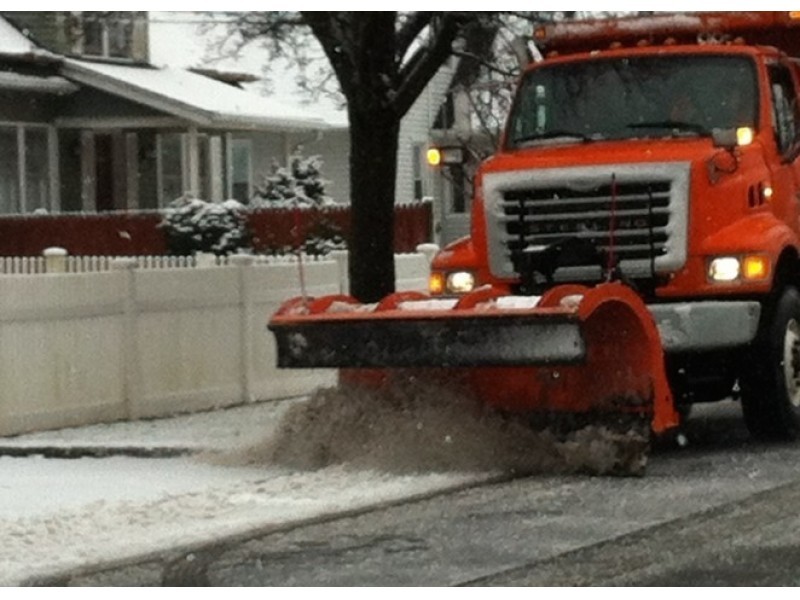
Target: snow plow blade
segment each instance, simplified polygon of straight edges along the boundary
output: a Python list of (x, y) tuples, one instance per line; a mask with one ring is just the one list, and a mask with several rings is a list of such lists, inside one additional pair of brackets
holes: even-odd
[(631, 289), (619, 283), (605, 283), (592, 288), (569, 285), (554, 288), (541, 297), (513, 297), (493, 288), (482, 288), (457, 300), (433, 299), (416, 292), (395, 293), (376, 305), (363, 305), (346, 296), (329, 296), (311, 300), (298, 298), (285, 302), (268, 324), (277, 342), (279, 368), (340, 368), (340, 377), (348, 382), (389, 383), (394, 375), (411, 371), (418, 376), (427, 376), (444, 385), (464, 385), (481, 401), (493, 407), (515, 413), (595, 414), (600, 413), (621, 414), (646, 418), (654, 433), (662, 433), (679, 425), (664, 368), (663, 350), (656, 326), (645, 304)]

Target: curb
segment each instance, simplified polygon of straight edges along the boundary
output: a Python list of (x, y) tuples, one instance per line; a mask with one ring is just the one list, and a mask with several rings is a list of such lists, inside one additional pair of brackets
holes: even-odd
[(0, 446), (0, 457), (5, 456), (16, 458), (39, 456), (46, 458), (57, 459), (106, 458), (117, 456), (140, 458), (171, 458), (189, 455), (199, 452), (198, 449), (179, 447), (103, 446)]

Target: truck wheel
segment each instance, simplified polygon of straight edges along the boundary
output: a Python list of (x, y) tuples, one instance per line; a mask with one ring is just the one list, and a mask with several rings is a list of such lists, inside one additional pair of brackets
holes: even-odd
[(740, 380), (744, 420), (751, 435), (762, 440), (795, 440), (800, 433), (800, 293), (793, 287), (786, 287), (769, 313), (764, 316), (761, 327)]

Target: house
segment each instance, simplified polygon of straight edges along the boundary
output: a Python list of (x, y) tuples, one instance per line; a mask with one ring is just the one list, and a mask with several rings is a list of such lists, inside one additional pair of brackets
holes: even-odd
[[(255, 93), (264, 92), (264, 76), (270, 79), (269, 96), (288, 104), (303, 107), (308, 113), (320, 115), (330, 126), (316, 139), (308, 139), (302, 144), (305, 154), (320, 154), (324, 162), (324, 176), (331, 182), (327, 190), (335, 200), (344, 201), (349, 197), (349, 140), (345, 108), (324, 95), (311, 99), (295, 83), (304, 76), (294, 64), (275, 60), (256, 43), (244, 48), (233, 57), (227, 57), (214, 40), (215, 30), (201, 26), (208, 23), (208, 14), (184, 12), (151, 12), (149, 30), (150, 56), (151, 62), (189, 68), (212, 68), (224, 71), (245, 72), (258, 76), (259, 80), (243, 85)], [(430, 143), (430, 132), (441, 106), (445, 102), (455, 70), (456, 59), (451, 59), (434, 77), (402, 120), (399, 137), (396, 189), (396, 201), (402, 204), (425, 198), (438, 198), (442, 190), (440, 170), (429, 167), (426, 160), (426, 151)], [(267, 172), (274, 155), (267, 149), (256, 147), (254, 169), (259, 175)], [(324, 72), (330, 68), (320, 49), (318, 62), (306, 67), (307, 71)], [(435, 204), (434, 215), (438, 223), (443, 205)]]
[(158, 209), (188, 190), (202, 198), (217, 200), (234, 197), (245, 201), (252, 195), (259, 157), (284, 157), (299, 143), (318, 140), (334, 126), (301, 107), (288, 105), (243, 90), (227, 82), (178, 67), (155, 67), (147, 61), (149, 50), (147, 13), (75, 13), (15, 12), (0, 15), (0, 214)]
[[(61, 12), (0, 12), (0, 96), (0, 135), (10, 142), (0, 156), (0, 213), (29, 213), (41, 208), (50, 211), (93, 211), (159, 208), (187, 190), (211, 200), (227, 198), (247, 199), (276, 159), (281, 163), (299, 145), (306, 154), (320, 154), (325, 160), (325, 176), (331, 180), (329, 194), (341, 202), (349, 198), (347, 118), (342, 108), (323, 107), (289, 94), (266, 98), (255, 90), (242, 91), (249, 78), (230, 76), (248, 65), (204, 62), (205, 45), (202, 35), (184, 13), (119, 12), (113, 13)], [(431, 196), (433, 176), (424, 161), (428, 131), (446, 91), (453, 70), (443, 69), (402, 122), (396, 197), (400, 203)], [(255, 54), (249, 65), (265, 59)]]

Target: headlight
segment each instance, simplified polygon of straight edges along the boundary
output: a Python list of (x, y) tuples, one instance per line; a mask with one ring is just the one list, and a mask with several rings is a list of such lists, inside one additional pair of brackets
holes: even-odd
[(446, 289), (448, 293), (455, 294), (462, 294), (470, 292), (475, 288), (475, 277), (471, 272), (465, 271), (457, 271), (448, 274), (446, 282)]
[(708, 276), (712, 282), (723, 283), (732, 282), (740, 280), (753, 281), (767, 279), (770, 273), (770, 259), (764, 255), (753, 254), (740, 257), (729, 256), (712, 258), (709, 263)]
[(719, 257), (712, 260), (709, 265), (708, 272), (709, 279), (715, 282), (731, 282), (737, 280), (740, 274), (740, 262), (738, 258), (734, 257)]

